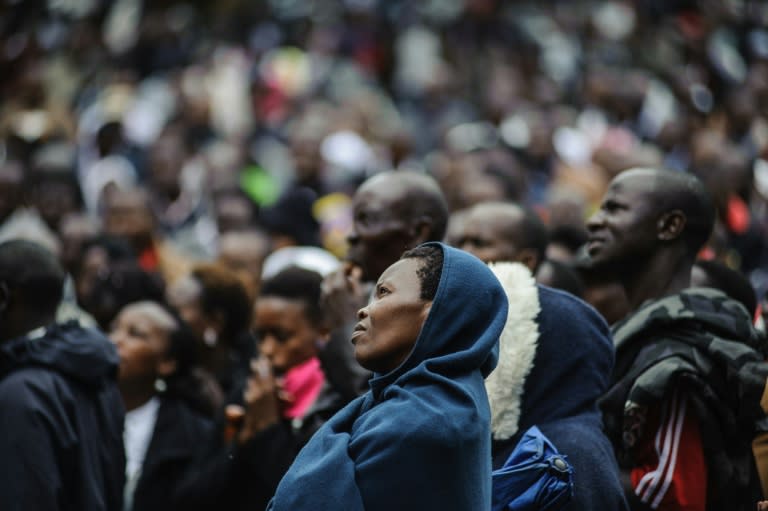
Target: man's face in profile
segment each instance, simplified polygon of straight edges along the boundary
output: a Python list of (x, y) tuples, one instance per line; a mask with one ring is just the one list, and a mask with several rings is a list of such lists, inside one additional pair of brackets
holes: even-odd
[(477, 207), (471, 209), (464, 220), (462, 232), (459, 238), (457, 247), (474, 255), (486, 263), (500, 261), (515, 261), (519, 250), (509, 236), (510, 225), (514, 222), (508, 218), (503, 218), (490, 209)]
[(385, 186), (372, 187), (363, 185), (355, 195), (353, 202), (353, 229), (348, 237), (349, 247), (347, 259), (362, 269), (364, 281), (374, 281), (394, 262), (398, 260), (403, 251), (409, 248), (412, 227), (407, 224), (407, 209), (398, 186)]
[(590, 257), (596, 266), (626, 266), (647, 256), (657, 242), (657, 235), (655, 207), (652, 203), (651, 183), (642, 174), (627, 172), (616, 177), (612, 182), (602, 201), (600, 209), (586, 222), (589, 233), (587, 248)]

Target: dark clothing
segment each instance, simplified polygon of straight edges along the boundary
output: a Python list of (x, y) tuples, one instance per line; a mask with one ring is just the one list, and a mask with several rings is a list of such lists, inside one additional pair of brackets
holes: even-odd
[(377, 374), (370, 380), (370, 391), (349, 404), (321, 427), (301, 452), (281, 482), (268, 510), (292, 511), (342, 509), (346, 511), (417, 510), (465, 511), (491, 509), (490, 412), (483, 379), (495, 366), (498, 354), (498, 338), (507, 315), (507, 302), (503, 290), (489, 269), (476, 258), (461, 251), (435, 243), (443, 250), (444, 260), (440, 282), (428, 316), (410, 354), (400, 366), (387, 374)]
[(613, 344), (608, 326), (593, 308), (581, 300), (567, 293), (536, 284), (528, 269), (517, 263), (504, 263), (491, 266), (509, 295), (509, 314), (506, 327), (500, 341), (500, 362), (486, 382), (493, 414), (493, 469), (502, 467), (524, 433), (532, 426), (537, 426), (573, 467), (574, 496), (564, 509), (577, 511), (618, 511), (627, 509), (618, 469), (610, 442), (604, 432), (598, 401), (607, 389), (614, 360)]
[(601, 402), (607, 429), (621, 466), (627, 469), (634, 467), (640, 439), (647, 438), (643, 429), (649, 410), (657, 409), (676, 389), (688, 396), (697, 420), (707, 466), (707, 510), (754, 510), (757, 495), (752, 490), (758, 488), (751, 449), (755, 421), (763, 415), (759, 405), (765, 385), (768, 369), (760, 352), (763, 339), (753, 327), (749, 313), (738, 303), (714, 289), (696, 288), (644, 304), (639, 310), (614, 327), (617, 360), (611, 388)]
[(224, 509), (228, 511), (250, 511), (264, 509), (273, 495), (278, 484), (300, 450), (319, 427), (346, 403), (327, 383), (317, 399), (307, 412), (302, 420), (284, 420), (259, 433), (249, 441), (242, 445), (224, 442), (223, 426), (218, 427), (207, 437), (206, 442), (198, 452), (198, 456), (192, 470), (179, 488), (176, 508), (188, 511), (202, 511)]
[(0, 481), (0, 507), (5, 511), (55, 511), (60, 510), (87, 511), (120, 510), (122, 506), (125, 465), (122, 436), (124, 409), (115, 379), (118, 363), (117, 352), (108, 339), (98, 331), (83, 328), (74, 322), (49, 327), (39, 336), (35, 333), (0, 344)]
[(342, 397), (348, 402), (365, 393), (368, 389), (368, 381), (372, 375), (371, 372), (361, 367), (354, 357), (354, 347), (350, 341), (356, 321), (342, 325), (332, 331), (328, 343), (320, 350), (319, 355), (327, 380)]
[(133, 511), (166, 511), (183, 508), (177, 506), (175, 502), (179, 485), (187, 473), (195, 468), (192, 464), (201, 444), (209, 438), (214, 425), (212, 420), (202, 416), (181, 400), (163, 397), (158, 411), (157, 420), (141, 471), (141, 475), (133, 495)]

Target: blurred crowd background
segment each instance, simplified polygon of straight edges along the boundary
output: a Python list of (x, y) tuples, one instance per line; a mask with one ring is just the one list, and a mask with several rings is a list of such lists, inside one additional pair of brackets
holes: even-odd
[[(452, 212), (488, 200), (514, 200), (537, 209), (553, 234), (575, 246), (585, 240), (584, 225), (614, 174), (634, 166), (662, 166), (699, 175), (715, 195), (721, 216), (706, 255), (746, 274), (762, 298), (768, 286), (768, 2), (743, 0), (527, 1), (477, 0), (232, 0), (179, 2), (164, 0), (2, 0), (0, 18), (0, 238), (30, 236), (57, 250), (74, 279), (77, 301), (99, 321), (99, 308), (111, 305), (98, 286), (136, 287), (139, 297), (162, 285), (144, 274), (157, 268), (167, 283), (197, 261), (224, 260), (252, 271), (256, 287), (264, 257), (278, 248), (315, 245), (342, 259), (351, 222), (350, 197), (361, 181), (382, 170), (407, 169), (432, 174), (444, 189)], [(105, 276), (105, 264), (128, 260), (122, 274)]]

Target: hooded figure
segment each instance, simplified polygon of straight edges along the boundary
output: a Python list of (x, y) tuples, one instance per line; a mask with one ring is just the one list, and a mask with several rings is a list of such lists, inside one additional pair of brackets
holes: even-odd
[(598, 401), (607, 390), (614, 361), (614, 350), (608, 326), (594, 309), (579, 299), (567, 293), (536, 284), (528, 268), (519, 263), (495, 263), (489, 265), (504, 287), (509, 303), (509, 314), (500, 341), (499, 365), (486, 380), (492, 415), (493, 453), (493, 469), (502, 467), (527, 430), (536, 425), (573, 467), (573, 499), (564, 509), (586, 511), (617, 511), (627, 509), (611, 444), (604, 433)]
[(122, 439), (124, 411), (116, 380), (118, 356), (114, 346), (99, 331), (82, 328), (75, 321), (56, 325), (55, 317), (62, 295), (65, 272), (54, 255), (42, 246), (23, 240), (0, 242), (0, 507), (5, 511), (121, 510), (125, 462)]
[(39, 329), (27, 335), (0, 344), (0, 484), (0, 501), (4, 510), (119, 510), (122, 506), (125, 462), (122, 437), (124, 410), (115, 380), (119, 360), (115, 348), (104, 335), (95, 330), (81, 328), (76, 322)]
[[(478, 258), (438, 243), (428, 243), (408, 252), (380, 276), (372, 302), (359, 312), (353, 340), (356, 346), (355, 356), (362, 365), (374, 371), (368, 392), (341, 410), (312, 437), (282, 480), (268, 510), (343, 509), (349, 511), (418, 510), (433, 509), (461, 511), (491, 509), (490, 412), (483, 379), (496, 366), (499, 337), (508, 313), (504, 290), (489, 269)], [(394, 334), (393, 322), (403, 329), (412, 328), (412, 337), (405, 343)], [(424, 314), (422, 320), (402, 320), (417, 308)], [(416, 300), (407, 296), (416, 281)], [(419, 285), (423, 304), (417, 304)]]

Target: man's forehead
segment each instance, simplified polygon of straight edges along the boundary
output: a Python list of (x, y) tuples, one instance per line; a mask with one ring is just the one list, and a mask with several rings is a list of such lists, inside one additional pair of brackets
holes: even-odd
[(513, 231), (517, 228), (522, 220), (524, 215), (522, 210), (510, 204), (488, 204), (477, 206), (470, 211), (465, 220), (465, 227), (475, 230), (488, 230), (499, 233)]
[(372, 183), (363, 185), (354, 196), (353, 205), (356, 210), (362, 207), (369, 209), (390, 208), (400, 205), (405, 202), (408, 197), (408, 192), (406, 188), (399, 184), (394, 180), (383, 180), (379, 184)]
[(651, 195), (657, 192), (658, 178), (658, 174), (650, 169), (638, 169), (624, 172), (615, 177), (608, 189), (608, 193), (625, 193), (635, 195)]

